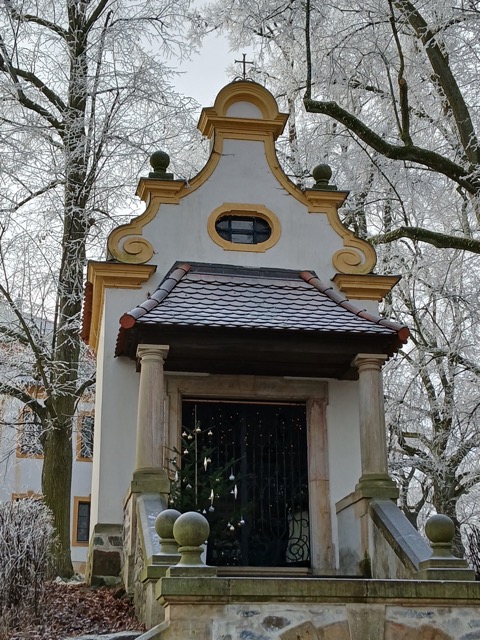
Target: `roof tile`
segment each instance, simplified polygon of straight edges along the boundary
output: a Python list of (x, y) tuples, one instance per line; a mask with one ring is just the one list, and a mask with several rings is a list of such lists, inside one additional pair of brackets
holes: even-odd
[(400, 325), (373, 315), (359, 308), (339, 293), (330, 285), (324, 285), (313, 272), (301, 272), (278, 269), (255, 269), (222, 265), (192, 264), (177, 263), (150, 298), (120, 318), (123, 329), (132, 328), (134, 324), (220, 327), (309, 331), (327, 333), (386, 335), (398, 334), (404, 328), (403, 336), (408, 336), (408, 330)]

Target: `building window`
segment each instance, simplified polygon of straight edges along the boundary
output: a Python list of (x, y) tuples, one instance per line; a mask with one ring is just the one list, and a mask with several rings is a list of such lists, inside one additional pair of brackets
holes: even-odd
[(267, 241), (271, 235), (271, 229), (268, 221), (260, 217), (255, 216), (233, 215), (227, 215), (219, 218), (215, 224), (215, 228), (219, 236), (223, 239), (230, 242), (238, 244), (258, 244)]
[(78, 416), (77, 429), (77, 459), (82, 460), (91, 460), (93, 456), (94, 419), (94, 414), (90, 412), (83, 412)]
[(90, 497), (74, 497), (73, 529), (72, 536), (72, 545), (77, 546), (87, 546), (89, 541), (90, 517)]
[(36, 414), (28, 407), (24, 407), (20, 415), (19, 436), (19, 442), (16, 454), (20, 457), (43, 457), (43, 448), (41, 443), (42, 425)]
[(274, 213), (260, 204), (224, 203), (210, 213), (207, 227), (210, 238), (218, 245), (227, 251), (264, 252), (270, 249), (279, 241), (281, 234), (281, 228), (280, 221)]

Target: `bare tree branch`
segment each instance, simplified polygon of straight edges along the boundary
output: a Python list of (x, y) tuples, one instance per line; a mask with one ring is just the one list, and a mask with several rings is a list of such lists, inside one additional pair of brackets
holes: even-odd
[(477, 138), (469, 110), (448, 61), (442, 52), (435, 35), (429, 27), (426, 21), (415, 6), (410, 0), (395, 0), (395, 4), (411, 25), (424, 46), (427, 56), (436, 75), (436, 79), (440, 85), (447, 99), (455, 120), (466, 156), (471, 164), (476, 165), (480, 163), (479, 147)]
[(413, 145), (408, 147), (391, 144), (377, 134), (360, 120), (334, 102), (325, 102), (305, 98), (304, 103), (307, 112), (323, 114), (331, 117), (345, 126), (369, 146), (388, 158), (398, 160), (410, 161), (420, 164), (445, 175), (463, 187), (468, 192), (474, 195), (478, 192), (479, 188), (470, 178), (468, 171), (458, 164), (433, 151)]
[(418, 227), (407, 227), (403, 226), (384, 234), (379, 234), (368, 239), (374, 244), (384, 244), (393, 242), (402, 238), (408, 238), (412, 240), (428, 243), (438, 248), (446, 249), (444, 248), (459, 249), (478, 254), (480, 253), (480, 241), (472, 238), (449, 235)]

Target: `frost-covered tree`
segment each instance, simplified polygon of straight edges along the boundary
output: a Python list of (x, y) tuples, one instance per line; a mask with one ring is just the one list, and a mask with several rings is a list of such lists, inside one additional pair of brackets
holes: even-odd
[[(367, 2), (303, 0), (228, 0), (210, 3), (206, 18), (210, 27), (226, 30), (235, 48), (243, 43), (257, 48), (257, 67), (250, 72), (250, 77), (264, 82), (289, 104), (296, 97), (301, 99), (311, 117), (302, 119), (307, 129), (304, 139), (311, 150), (313, 140), (325, 144), (323, 155), (332, 160), (347, 151), (353, 164), (359, 156), (365, 156), (359, 163), (360, 178), (367, 183), (395, 181), (395, 173), (402, 169), (417, 184), (435, 182), (447, 200), (446, 206), (429, 207), (436, 223), (404, 219), (399, 197), (391, 198), (391, 228), (376, 235), (375, 242), (390, 242), (405, 237), (443, 247), (458, 248), (480, 253), (480, 243), (477, 232), (480, 215), (480, 153), (478, 145), (479, 109), (478, 67), (480, 16), (478, 3), (428, 0), (419, 6), (406, 0), (371, 0)], [(450, 202), (454, 202), (455, 216), (449, 216)]]
[[(416, 257), (408, 261), (408, 267), (392, 301), (395, 316), (407, 317), (412, 329), (410, 343), (386, 372), (386, 406), (391, 438), (390, 462), (392, 470), (400, 484), (402, 508), (416, 526), (422, 524), (431, 509), (449, 515), (457, 525), (457, 534), (461, 525), (478, 521), (476, 494), (480, 480), (479, 452), (480, 448), (480, 396), (478, 390), (480, 378), (478, 339), (478, 322), (480, 311), (478, 300), (478, 271), (475, 267), (476, 256), (459, 251), (444, 250), (448, 255), (440, 262), (435, 260), (436, 250), (426, 245), (415, 247)], [(459, 534), (456, 543), (457, 551), (463, 552)]]
[(44, 456), (42, 486), (46, 504), (52, 510), (59, 539), (57, 570), (64, 577), (72, 573), (70, 554), (70, 491), (72, 464), (72, 419), (78, 399), (94, 381), (88, 359), (83, 359), (79, 332), (86, 256), (99, 257), (98, 244), (114, 217), (132, 215), (133, 182), (152, 151), (166, 147), (174, 158), (183, 154), (182, 174), (188, 173), (194, 129), (191, 113), (196, 105), (176, 94), (172, 87), (173, 68), (165, 61), (170, 59), (173, 65), (190, 50), (184, 32), (188, 17), (190, 0), (0, 0), (0, 179), (3, 185), (0, 201), (0, 293), (9, 311), (0, 315), (0, 331), (2, 335), (0, 392), (21, 400), (41, 421)]

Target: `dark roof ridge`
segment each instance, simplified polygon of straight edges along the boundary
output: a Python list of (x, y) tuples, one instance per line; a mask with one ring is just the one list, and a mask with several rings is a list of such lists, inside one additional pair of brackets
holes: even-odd
[(307, 271), (302, 271), (299, 276), (305, 281), (310, 284), (323, 294), (328, 296), (331, 300), (357, 316), (366, 320), (393, 330), (397, 333), (401, 342), (406, 343), (410, 334), (409, 328), (396, 322), (371, 313), (364, 309), (359, 308), (347, 298), (335, 290), (332, 285), (325, 285), (313, 272)]
[[(276, 267), (265, 267), (247, 266), (231, 264), (192, 262), (188, 262), (192, 273), (203, 275), (236, 275), (240, 274), (250, 277), (275, 278), (288, 279), (299, 279), (299, 269), (288, 269)], [(177, 261), (173, 268), (183, 263)]]
[(184, 263), (177, 266), (167, 275), (153, 294), (149, 296), (147, 300), (130, 311), (123, 314), (120, 320), (121, 328), (128, 329), (133, 327), (137, 319), (141, 317), (159, 305), (164, 300), (191, 268), (190, 264)]

